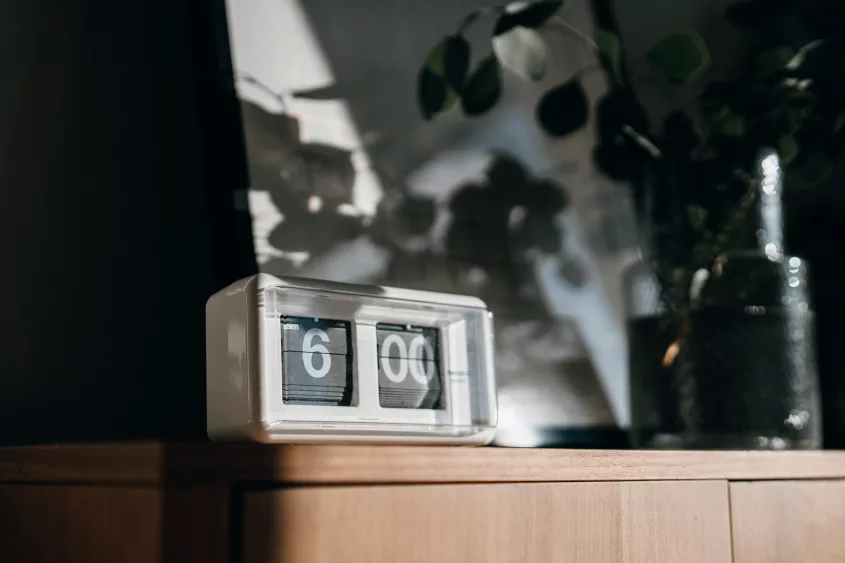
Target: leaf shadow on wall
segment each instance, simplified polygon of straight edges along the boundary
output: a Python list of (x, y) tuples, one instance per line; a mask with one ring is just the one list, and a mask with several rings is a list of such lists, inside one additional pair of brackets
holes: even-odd
[[(551, 321), (530, 266), (537, 255), (560, 255), (563, 251), (563, 232), (555, 217), (566, 210), (569, 201), (565, 188), (550, 180), (533, 177), (523, 164), (507, 154), (494, 154), (482, 180), (443, 186), (442, 197), (436, 198), (410, 193), (401, 185), (388, 184), (373, 218), (350, 212), (355, 175), (350, 151), (323, 144), (301, 143), (297, 118), (290, 115), (271, 113), (252, 103), (243, 101), (243, 109), (252, 191), (265, 191), (283, 218), (266, 237), (270, 246), (284, 254), (264, 263), (261, 269), (278, 275), (305, 274), (311, 261), (351, 241), (365, 239), (388, 254), (387, 264), (373, 281), (403, 287), (475, 295), (485, 300), (498, 313), (511, 318)], [(560, 274), (575, 287), (585, 283), (575, 262), (566, 259)], [(445, 233), (439, 241), (432, 229), (442, 216), (448, 217)], [(342, 257), (350, 270), (358, 267), (354, 255)], [(287, 256), (292, 253), (307, 253), (307, 258), (298, 262)]]

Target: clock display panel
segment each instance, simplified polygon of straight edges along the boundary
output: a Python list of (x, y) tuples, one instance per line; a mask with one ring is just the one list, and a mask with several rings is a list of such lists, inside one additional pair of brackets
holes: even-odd
[(353, 397), (353, 383), (352, 368), (354, 357), (351, 341), (351, 324), (346, 321), (287, 316), (281, 318), (282, 350), (283, 402), (288, 404), (343, 406), (351, 406)]
[(379, 400), (380, 406), (390, 408), (417, 409), (439, 409), (443, 407), (440, 365), (440, 342), (439, 329), (406, 325), (378, 324), (376, 328), (377, 338)]

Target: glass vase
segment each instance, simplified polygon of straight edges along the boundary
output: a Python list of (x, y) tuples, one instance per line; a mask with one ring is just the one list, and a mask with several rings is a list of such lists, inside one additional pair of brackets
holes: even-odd
[(807, 266), (801, 258), (782, 256), (772, 258), (760, 253), (733, 253), (717, 258), (698, 304), (685, 309), (632, 317), (628, 324), (631, 383), (632, 440), (636, 447), (675, 449), (813, 449), (821, 447), (821, 420), (814, 340), (814, 316), (807, 293)]

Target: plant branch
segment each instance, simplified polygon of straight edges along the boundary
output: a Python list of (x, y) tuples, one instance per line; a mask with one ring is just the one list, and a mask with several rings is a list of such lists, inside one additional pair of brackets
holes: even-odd
[(476, 21), (482, 17), (501, 14), (505, 11), (506, 7), (505, 5), (499, 5), (495, 6), (488, 6), (475, 11), (466, 16), (460, 21), (452, 35), (459, 35), (463, 33)]
[(646, 151), (653, 159), (661, 159), (662, 154), (659, 148), (647, 138), (636, 131), (629, 125), (625, 125), (621, 128), (621, 132)]
[(598, 46), (593, 39), (569, 23), (559, 16), (554, 16), (547, 21), (546, 25), (552, 28), (555, 23), (559, 31), (565, 31), (576, 36), (593, 49), (597, 51), (599, 50)]

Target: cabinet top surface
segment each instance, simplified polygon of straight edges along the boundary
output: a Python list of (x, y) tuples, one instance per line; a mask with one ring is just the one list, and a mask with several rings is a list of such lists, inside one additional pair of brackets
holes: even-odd
[(0, 448), (0, 483), (113, 483), (142, 484), (232, 482), (311, 484), (447, 483), (729, 479), (734, 480), (806, 479), (845, 478), (845, 451), (750, 452), (599, 450), (476, 448), (400, 446), (207, 444), (136, 444), (63, 445)]

